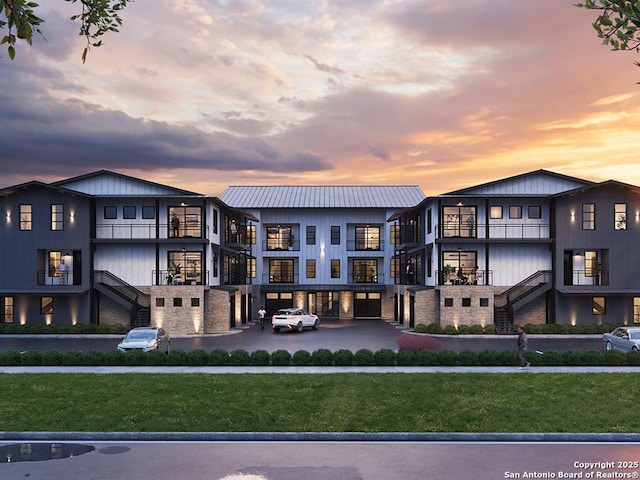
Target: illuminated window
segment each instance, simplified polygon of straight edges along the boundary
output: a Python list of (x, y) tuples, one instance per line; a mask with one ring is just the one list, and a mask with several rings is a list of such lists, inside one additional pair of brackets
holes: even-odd
[(616, 203), (614, 206), (614, 230), (627, 230), (627, 204), (620, 204)]
[(592, 297), (592, 311), (593, 315), (604, 315), (606, 312), (606, 304), (605, 297)]
[(509, 218), (512, 219), (518, 219), (522, 218), (522, 206), (517, 206), (511, 205), (513, 206), (509, 206)]
[(340, 259), (331, 259), (330, 268), (331, 278), (340, 278)]
[(53, 314), (54, 310), (54, 301), (53, 297), (42, 297), (41, 300), (41, 306), (40, 310), (41, 314), (46, 315), (48, 315)]
[(490, 218), (493, 219), (502, 219), (503, 217), (503, 207), (499, 205), (492, 205), (494, 206), (490, 206)]
[(28, 231), (32, 230), (32, 205), (28, 204), (20, 205), (20, 216), (19, 229), (23, 231)]
[(306, 262), (306, 278), (316, 278), (316, 260), (314, 259), (307, 259)]
[(365, 227), (355, 227), (355, 250), (380, 250), (380, 227), (373, 227), (367, 226)]
[(51, 204), (51, 230), (56, 231), (63, 230), (64, 226), (64, 209), (63, 205), (59, 204)]
[(246, 226), (247, 236), (248, 243), (253, 245), (256, 244), (256, 226), (252, 224), (250, 224)]
[(256, 259), (251, 257), (246, 259), (247, 271), (247, 278), (256, 278), (257, 273), (256, 272)]
[(582, 204), (582, 230), (595, 230), (595, 204), (592, 203)]
[(640, 297), (634, 297), (633, 300), (633, 323), (638, 324), (636, 323), (640, 323)]
[(14, 298), (10, 296), (7, 297), (0, 297), (0, 301), (2, 308), (2, 323), (14, 323)]

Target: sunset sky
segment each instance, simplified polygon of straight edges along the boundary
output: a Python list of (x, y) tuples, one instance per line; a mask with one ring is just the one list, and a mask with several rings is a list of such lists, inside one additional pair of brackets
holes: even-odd
[(33, 180), (48, 182), (105, 169), (205, 194), (220, 195), (228, 185), (419, 185), (428, 196), (542, 168), (593, 181), (612, 179), (640, 185), (640, 84), (640, 69), (633, 64), (640, 56), (632, 52), (613, 52), (596, 37), (591, 25), (597, 14), (571, 6), (576, 0), (269, 0), (138, 0), (123, 11), (124, 23), (119, 34), (107, 34), (102, 47), (91, 50), (85, 65), (80, 59), (85, 40), (78, 36), (79, 25), (68, 18), (81, 7), (61, 0), (41, 0), (44, 38), (36, 37), (32, 47), (20, 43), (14, 62), (0, 47), (0, 141), (1, 187)]

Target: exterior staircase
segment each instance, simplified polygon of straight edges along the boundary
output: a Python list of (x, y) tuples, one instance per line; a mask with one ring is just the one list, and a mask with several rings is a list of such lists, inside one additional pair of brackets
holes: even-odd
[(129, 310), (129, 323), (131, 328), (150, 326), (150, 296), (128, 284), (118, 277), (107, 271), (94, 271), (94, 288), (101, 293), (105, 295)]
[(496, 329), (496, 333), (501, 334), (513, 333), (514, 329), (513, 320), (515, 311), (547, 292), (552, 288), (552, 271), (548, 270), (542, 270), (537, 272), (500, 294), (495, 296), (494, 301), (494, 321)]

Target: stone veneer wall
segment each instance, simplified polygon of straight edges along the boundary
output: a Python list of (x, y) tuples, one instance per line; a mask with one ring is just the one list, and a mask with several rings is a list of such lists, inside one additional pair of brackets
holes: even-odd
[[(421, 323), (427, 325), (433, 323), (439, 323), (439, 304), (437, 292), (434, 288), (429, 289), (417, 290), (414, 294), (414, 305), (415, 317), (414, 321), (415, 325)], [(405, 310), (408, 316), (408, 306), (406, 306)], [(408, 325), (407, 321), (404, 325)]]
[(231, 330), (230, 329), (229, 309), (230, 309), (229, 303), (230, 299), (228, 291), (220, 289), (210, 288), (205, 293), (205, 316), (204, 333), (217, 333)]
[[(201, 285), (186, 285), (182, 286), (156, 286), (151, 289), (151, 326), (161, 327), (171, 334), (199, 334), (204, 333), (205, 325), (205, 287)], [(182, 306), (175, 306), (176, 299), (180, 299)], [(228, 299), (225, 310), (228, 316)]]
[(100, 299), (99, 310), (99, 323), (105, 325), (121, 324), (128, 327), (130, 324), (130, 312), (128, 309), (114, 301), (105, 295), (102, 295)]
[[(445, 327), (449, 325), (459, 326), (460, 325), (490, 325), (494, 323), (494, 288), (490, 286), (470, 285), (454, 285), (450, 286), (444, 285), (440, 289), (439, 307), (440, 309), (440, 326)], [(470, 306), (466, 307), (462, 306), (463, 298), (470, 298)], [(480, 298), (486, 298), (488, 303), (486, 307), (480, 307)], [(453, 299), (453, 306), (445, 306), (445, 299)]]
[(546, 310), (547, 312), (546, 303), (546, 297), (542, 295), (523, 307), (514, 312), (514, 325), (521, 325), (532, 324), (541, 325), (546, 324)]

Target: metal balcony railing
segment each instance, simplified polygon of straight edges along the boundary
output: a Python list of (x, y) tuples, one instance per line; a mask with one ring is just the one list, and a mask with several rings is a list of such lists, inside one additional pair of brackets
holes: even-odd
[(455, 225), (436, 225), (436, 233), (438, 239), (462, 239), (466, 238), (473, 239), (546, 239), (550, 238), (550, 225), (546, 224), (504, 223), (492, 223), (488, 225), (475, 225), (462, 227)]

